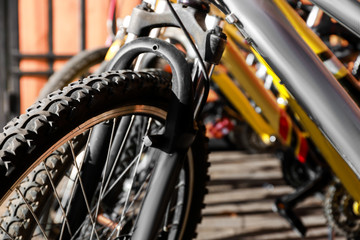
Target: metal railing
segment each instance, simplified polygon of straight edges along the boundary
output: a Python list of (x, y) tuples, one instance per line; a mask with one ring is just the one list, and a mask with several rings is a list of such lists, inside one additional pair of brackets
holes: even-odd
[[(0, 82), (0, 127), (2, 127), (12, 118), (20, 114), (20, 78), (24, 76), (45, 76), (49, 77), (54, 71), (53, 65), (56, 60), (69, 59), (72, 55), (64, 55), (54, 54), (53, 47), (53, 0), (48, 0), (48, 52), (45, 54), (27, 54), (19, 51), (19, 35), (18, 12), (18, 0), (2, 0), (0, 3)], [(46, 60), (48, 64), (48, 69), (44, 71), (22, 71), (19, 67), (19, 62), (24, 59), (37, 59)], [(85, 32), (86, 18), (85, 8), (86, 0), (80, 0), (80, 49), (82, 50), (86, 48)]]

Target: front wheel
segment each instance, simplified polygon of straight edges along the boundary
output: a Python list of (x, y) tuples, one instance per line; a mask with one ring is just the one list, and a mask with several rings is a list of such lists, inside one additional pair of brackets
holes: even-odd
[[(1, 201), (1, 220), (0, 239), (29, 239), (38, 237), (42, 239), (131, 239), (136, 229), (135, 224), (151, 181), (152, 174), (159, 161), (153, 149), (145, 146), (143, 140), (146, 135), (163, 133), (171, 89), (170, 82), (157, 73), (138, 73), (117, 71), (89, 77), (51, 94), (45, 99), (30, 107), (27, 113), (9, 123), (0, 137), (0, 169), (3, 174), (0, 187)], [(202, 128), (188, 153), (170, 200), (166, 205), (161, 227), (157, 229), (157, 239), (191, 239), (199, 222), (207, 178), (207, 147)], [(98, 126), (109, 129), (101, 138), (92, 140)], [(100, 142), (108, 147), (95, 158), (92, 152)]]

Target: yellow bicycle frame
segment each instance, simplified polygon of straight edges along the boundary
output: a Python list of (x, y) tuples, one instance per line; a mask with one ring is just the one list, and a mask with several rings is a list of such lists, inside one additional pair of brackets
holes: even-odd
[[(228, 36), (228, 41), (226, 49), (223, 55), (221, 63), (224, 67), (217, 66), (212, 76), (212, 80), (216, 83), (226, 98), (236, 109), (257, 134), (262, 138), (265, 143), (269, 143), (270, 136), (276, 136), (279, 141), (285, 146), (290, 146), (294, 148), (296, 156), (302, 158), (305, 153), (307, 146), (304, 140), (307, 134), (302, 132), (293, 124), (291, 119), (281, 105), (277, 104), (277, 99), (271, 91), (265, 88), (263, 82), (256, 75), (253, 69), (250, 68), (237, 44), (242, 43), (243, 39), (238, 34), (236, 29), (231, 25), (225, 25), (225, 31)], [(260, 115), (249, 102), (249, 98), (253, 100), (261, 109), (262, 113)], [(241, 90), (237, 85), (229, 76), (231, 75), (244, 91)]]
[[(356, 201), (360, 201), (359, 180), (355, 174), (345, 162), (341, 156), (337, 152), (327, 140), (316, 126), (293, 98), (287, 93), (289, 105), (299, 116), (304, 127), (307, 129), (310, 136), (336, 175), (341, 181), (344, 186)], [(304, 22), (288, 4), (283, 0), (274, 0), (277, 5), (292, 24), (298, 33), (302, 36), (304, 40), (318, 56), (327, 55), (327, 59), (322, 59), (324, 63), (333, 74), (339, 81), (356, 81), (350, 73), (319, 38), (319, 37), (308, 28)], [(282, 84), (282, 91), (285, 90)]]
[[(257, 133), (261, 136), (275, 134), (285, 145), (289, 145), (291, 140), (291, 135), (285, 137), (281, 132), (280, 121), (288, 121), (288, 133), (296, 132), (295, 136), (299, 139), (297, 147), (296, 145), (297, 153), (301, 148), (300, 143), (302, 138), (308, 135), (312, 140), (328, 163), (333, 171), (356, 201), (360, 201), (360, 193), (358, 189), (359, 180), (355, 174), (323, 135), (316, 125), (312, 121), (288, 92), (286, 88), (280, 83), (280, 79), (276, 76), (259, 54), (255, 53), (260, 62), (267, 66), (269, 74), (273, 77), (274, 82), (280, 93), (283, 98), (287, 99), (289, 107), (295, 112), (297, 117), (302, 125), (307, 131), (307, 133), (302, 133), (292, 124), (289, 118), (276, 103), (276, 99), (265, 89), (260, 81), (249, 68), (246, 63), (239, 50), (237, 50), (232, 38), (242, 43), (242, 39), (238, 34), (236, 29), (231, 27), (225, 27), (225, 31), (230, 38), (227, 50), (224, 54), (222, 63), (241, 85), (241, 86), (263, 111), (263, 116), (248, 107), (241, 108), (240, 106), (248, 106), (247, 98), (243, 96), (239, 97), (231, 96), (235, 92), (236, 84), (232, 82), (214, 74), (214, 80), (219, 86), (221, 90), (231, 102), (238, 110)], [(356, 81), (353, 77), (343, 65), (332, 53), (327, 47), (306, 25), (293, 9), (283, 0), (274, 1), (304, 40), (321, 59), (328, 68), (339, 81)], [(243, 102), (234, 104), (238, 101)], [(236, 93), (240, 95), (241, 91)], [(294, 128), (294, 131), (290, 128)]]

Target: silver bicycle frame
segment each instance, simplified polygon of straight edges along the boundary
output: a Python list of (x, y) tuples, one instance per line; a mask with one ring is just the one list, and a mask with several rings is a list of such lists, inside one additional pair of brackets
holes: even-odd
[(259, 51), (270, 66), (283, 82), (287, 88), (330, 142), (360, 179), (360, 110), (333, 76), (326, 68), (321, 61), (310, 49), (296, 32), (279, 9), (278, 9), (273, 0), (222, 0), (225, 11), (227, 8), (228, 19), (232, 20), (242, 33), (247, 40)]
[(360, 37), (360, 2), (353, 0), (309, 0), (313, 3), (319, 7), (328, 14), (335, 19), (349, 30), (359, 37)]

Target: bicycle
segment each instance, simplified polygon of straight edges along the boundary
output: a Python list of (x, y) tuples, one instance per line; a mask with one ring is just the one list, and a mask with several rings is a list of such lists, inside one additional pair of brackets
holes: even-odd
[[(327, 173), (319, 173), (318, 163), (323, 161), (323, 157), (318, 151), (312, 142), (313, 139), (308, 137), (306, 132), (301, 132), (297, 127), (300, 123), (300, 129), (303, 121), (293, 116), (285, 118), (290, 120), (283, 121), (284, 125), (278, 128), (279, 116), (280, 111), (276, 104), (268, 104), (276, 102), (266, 93), (262, 89), (261, 84), (257, 84), (252, 80), (257, 78), (249, 73), (241, 73), (246, 67), (245, 61), (240, 58), (240, 54), (233, 56), (236, 48), (231, 44), (232, 40), (228, 38), (228, 42), (232, 47), (231, 54), (225, 53), (222, 59), (228, 68), (227, 71), (239, 81), (242, 87), (245, 87), (247, 94), (256, 99), (260, 109), (265, 109), (265, 121), (257, 121), (260, 117), (250, 105), (246, 105), (246, 100), (237, 96), (242, 93), (237, 91), (236, 86), (229, 80), (222, 78), (218, 79), (216, 70), (213, 75), (213, 78), (223, 92), (229, 91), (232, 94), (225, 94), (230, 100), (247, 119), (250, 124), (260, 136), (264, 134), (267, 136), (275, 135), (283, 142), (282, 146), (286, 148), (280, 152), (280, 157), (283, 167), (283, 175), (287, 183), (297, 188), (296, 192), (287, 196), (284, 196), (276, 200), (275, 209), (288, 220), (299, 233), (304, 237), (306, 231), (305, 227), (292, 211), (296, 204), (316, 192), (324, 193), (324, 186), (330, 184)], [(282, 1), (275, 1), (276, 4), (286, 16), (293, 26), (315, 52), (326, 64), (338, 80), (358, 103), (358, 87), (357, 82), (346, 69), (334, 56), (322, 42), (298, 20), (299, 17), (293, 14), (290, 8)], [(328, 193), (326, 197), (325, 211), (329, 222), (335, 228), (344, 228), (343, 224), (338, 222), (338, 217), (332, 214), (337, 211), (330, 210), (339, 204), (333, 198), (334, 193)], [(286, 89), (282, 85), (276, 84), (277, 88), (284, 99), (289, 99), (289, 95)], [(225, 31), (230, 36), (238, 37), (235, 32), (227, 31), (225, 26)], [(279, 82), (278, 78), (272, 73), (275, 83)], [(295, 128), (295, 130), (286, 131), (287, 128)], [(291, 135), (281, 134), (281, 132), (291, 133)], [(247, 77), (236, 77), (235, 71), (238, 75)], [(325, 151), (326, 146), (323, 146), (321, 150)], [(306, 116), (302, 116), (307, 122)], [(276, 133), (276, 128), (280, 133)], [(306, 169), (310, 167), (310, 172)]]
[[(178, 223), (176, 222), (180, 222), (185, 220), (184, 219), (189, 217), (190, 214), (193, 217), (187, 221), (189, 222), (193, 222), (192, 224), (194, 225), (200, 219), (195, 218), (192, 218), (197, 215), (198, 217), (199, 218), (200, 216), (200, 212), (202, 200), (202, 198), (205, 192), (204, 183), (207, 177), (206, 171), (207, 167), (207, 162), (203, 159), (206, 158), (206, 152), (203, 152), (206, 150), (200, 150), (205, 148), (207, 148), (206, 147), (203, 142), (205, 140), (202, 140), (200, 144), (196, 147), (195, 152), (198, 152), (198, 154), (195, 153), (193, 157), (192, 158), (190, 152), (189, 155), (190, 153), (188, 160), (189, 158), (189, 160), (185, 162), (185, 165), (182, 171), (181, 178), (180, 178), (181, 180), (178, 187), (178, 196), (174, 195), (180, 199), (176, 200), (175, 198), (175, 202), (171, 204), (175, 204), (175, 208), (171, 210), (168, 214), (167, 218), (169, 218), (170, 219), (169, 221), (171, 222), (171, 218), (174, 218), (175, 223), (171, 224), (173, 225)], [(139, 82), (139, 86), (144, 87), (144, 83), (145, 85), (147, 81), (148, 83), (148, 90), (142, 89), (131, 88), (125, 90), (129, 93), (125, 94), (130, 96), (134, 94), (134, 97), (134, 100), (138, 98), (136, 97), (135, 96), (136, 95), (137, 95), (140, 93), (136, 90), (140, 90), (145, 93), (147, 91), (152, 91), (150, 95), (149, 94), (149, 98), (151, 94), (152, 96), (153, 91), (154, 83), (157, 89), (158, 86), (160, 89), (156, 90), (160, 93), (165, 95), (157, 100), (151, 97), (151, 101), (159, 101), (159, 99), (163, 101), (161, 101), (160, 100), (161, 105), (163, 105), (161, 102), (168, 102), (168, 100), (163, 100), (169, 97), (171, 97), (169, 93), (169, 90), (171, 89), (168, 89), (169, 85), (168, 81), (166, 81), (166, 77), (161, 75), (159, 76), (155, 76), (158, 75), (156, 72), (152, 74), (147, 73), (141, 74), (135, 74), (130, 72), (128, 73), (125, 72), (124, 74), (116, 73), (115, 72), (107, 76), (104, 76), (111, 79), (114, 78), (122, 78), (136, 80), (137, 78)], [(123, 117), (121, 123), (122, 124), (117, 124), (119, 129), (119, 130), (125, 127), (126, 127), (127, 124), (132, 124), (129, 126), (138, 126), (136, 127), (141, 129), (148, 130), (146, 131), (151, 131), (153, 130), (149, 127), (151, 126), (152, 128), (154, 127), (160, 131), (161, 131), (161, 122), (159, 121), (160, 119), (165, 117), (165, 112), (161, 109), (166, 106), (160, 107), (154, 107), (150, 105), (152, 105), (151, 103), (147, 109), (148, 109), (147, 111), (146, 108), (142, 107), (144, 109), (139, 111), (141, 112), (139, 113), (142, 114), (143, 114), (147, 112), (151, 112), (154, 117), (159, 120), (147, 120), (148, 122), (148, 126), (144, 125), (145, 124), (143, 123), (147, 118), (144, 120), (143, 119), (140, 115), (135, 121), (133, 116), (131, 119), (128, 117)], [(40, 166), (40, 168), (43, 167), (43, 169), (42, 171), (37, 169), (35, 172), (38, 174), (36, 175), (42, 175), (43, 180), (47, 175), (47, 179), (52, 183), (47, 186), (51, 186), (50, 185), (53, 187), (57, 184), (59, 180), (57, 177), (57, 175), (53, 176), (50, 175), (51, 170), (56, 167), (56, 171), (59, 171), (59, 169), (62, 169), (62, 172), (69, 171), (65, 168), (67, 167), (66, 165), (70, 164), (69, 161), (71, 162), (71, 160), (67, 159), (67, 160), (63, 162), (66, 164), (62, 164), (61, 160), (60, 162), (59, 159), (59, 154), (54, 154), (51, 160), (47, 159), (47, 161), (52, 161), (50, 165), (50, 167), (45, 165), (46, 166)], [(70, 152), (72, 153), (70, 154), (69, 154), (68, 158), (71, 158), (71, 155), (75, 155), (75, 153), (79, 153), (79, 148), (76, 148), (80, 145), (81, 148), (81, 144), (86, 144), (86, 140), (84, 143), (82, 137), (80, 137), (80, 140), (75, 142), (70, 142), (62, 147), (62, 154), (65, 155), (66, 151), (69, 153)], [(133, 180), (131, 185), (138, 185), (136, 186), (141, 188), (139, 188), (140, 193), (139, 194), (135, 195), (135, 200), (136, 200), (142, 197), (141, 194), (140, 194), (143, 188), (144, 188), (143, 186), (146, 185), (148, 180), (147, 174), (151, 173), (150, 168), (144, 167), (145, 169), (142, 171), (138, 173), (134, 172), (134, 174), (144, 175), (145, 173), (145, 176), (141, 176), (143, 177), (135, 183), (137, 184), (134, 184), (135, 180), (134, 182)], [(71, 234), (70, 226), (76, 225), (76, 218), (80, 217), (79, 216), (77, 213), (74, 217), (68, 216), (66, 218), (66, 224), (65, 224), (60, 227), (59, 225), (58, 228), (59, 232), (61, 228), (62, 230), (66, 229), (66, 232), (62, 231), (61, 237), (67, 238), (68, 235)], [(168, 238), (172, 238), (175, 236), (171, 236), (175, 234), (177, 237), (177, 235), (186, 237), (187, 235), (189, 238), (194, 231), (191, 226), (191, 224), (187, 224), (187, 226), (182, 226), (181, 225), (182, 229), (178, 231), (181, 233), (177, 233), (176, 227), (174, 233), (167, 231), (163, 231), (167, 233), (165, 234), (170, 234), (170, 237)], [(11, 220), (6, 219), (10, 225), (12, 224), (16, 226), (12, 226), (9, 228), (13, 227), (17, 228), (20, 224), (22, 227), (22, 228), (20, 226), (20, 232), (18, 228), (17, 230), (17, 234), (22, 234), (22, 229), (25, 233), (29, 233), (27, 229), (29, 228), (33, 228), (30, 226), (23, 226), (21, 222), (19, 221), (15, 223)], [(35, 220), (36, 221), (31, 223), (35, 224), (33, 223), (38, 222), (39, 224), (40, 218), (38, 219), (35, 212), (31, 210), (33, 209), (31, 208), (29, 208), (27, 212), (21, 212), (22, 216), (33, 217)], [(132, 141), (134, 141), (139, 137), (141, 137), (141, 131), (137, 130), (135, 131), (131, 133), (127, 132), (126, 136), (122, 136), (128, 138)], [(84, 177), (82, 176), (81, 178), (79, 174), (78, 173), (76, 180), (74, 178), (73, 181), (78, 181), (82, 184), (79, 185), (82, 187), (80, 187), (82, 191), (85, 191), (83, 186), (93, 187), (87, 182), (90, 180), (86, 180), (87, 183), (84, 186), (81, 179)], [(145, 155), (145, 151), (147, 151), (147, 149), (148, 148), (144, 147), (140, 149), (143, 153), (142, 155), (141, 153), (141, 162), (146, 165), (148, 165), (143, 162), (147, 162), (146, 161), (142, 159), (147, 157)], [(27, 201), (29, 200), (25, 198), (28, 197), (23, 195), (22, 194), (20, 190), (14, 194), (19, 194), (24, 197), (24, 202), (22, 205), (22, 207), (27, 206), (29, 206)], [(97, 216), (99, 217), (96, 219), (104, 224), (104, 218), (105, 220), (105, 225), (106, 223), (107, 217), (104, 217), (103, 213)], [(129, 169), (131, 167), (131, 163), (129, 166), (126, 166), (126, 159), (120, 159), (119, 161), (123, 162), (122, 163), (123, 168)], [(75, 83), (72, 87), (69, 88), (67, 94), (72, 94), (75, 88), (77, 87), (74, 87)], [(116, 169), (112, 168), (114, 169), (108, 169), (108, 173), (110, 170), (110, 175), (115, 171), (120, 171), (124, 169)], [(47, 236), (49, 234), (45, 231), (47, 230), (40, 227), (41, 232), (45, 235), (43, 236)], [(75, 162), (75, 157), (73, 158), (74, 162), (74, 169), (78, 169), (78, 165), (76, 161)], [(10, 208), (12, 207), (16, 207), (18, 206), (15, 202), (11, 202), (10, 204)], [(74, 195), (74, 197), (75, 198), (77, 198), (77, 191), (74, 191), (74, 194), (71, 191), (70, 195)], [(124, 107), (125, 111), (123, 114), (125, 114), (129, 112), (130, 111), (125, 109), (127, 109), (126, 103)], [(116, 205), (116, 200), (114, 204), (111, 200), (113, 198), (107, 197), (109, 198), (108, 201), (111, 202), (111, 203), (113, 207), (115, 203)], [(32, 179), (30, 181), (23, 183), (26, 184), (33, 184), (37, 185), (35, 183), (31, 181)], [(44, 195), (42, 197), (43, 199), (47, 197), (46, 192), (42, 192), (40, 193)], [(88, 201), (86, 199), (87, 210), (89, 211), (91, 217)], [(116, 228), (109, 231), (111, 232), (106, 234), (114, 234)], [(99, 103), (94, 103), (95, 105), (100, 103), (99, 108), (103, 108), (100, 105), (104, 104), (104, 102), (97, 102)], [(102, 194), (107, 195), (111, 195), (111, 193), (109, 190), (107, 193), (103, 192)], [(121, 91), (122, 87), (123, 88), (125, 87), (121, 85), (123, 84), (120, 84), (118, 89)], [(126, 153), (128, 157), (131, 156), (136, 158), (136, 156), (129, 154), (131, 153)], [(122, 201), (121, 200), (121, 196), (118, 195), (117, 195), (118, 201)], [(131, 151), (128, 146), (126, 146), (126, 150), (127, 152)], [(86, 170), (86, 174), (93, 173), (92, 171)], [(94, 85), (98, 85), (98, 83), (99, 79), (92, 83), (96, 84)], [(123, 185), (126, 183), (122, 182), (125, 180), (120, 180), (123, 181), (119, 184), (118, 182), (118, 185)], [(116, 187), (116, 183), (112, 182), (113, 185), (112, 185), (111, 189), (113, 189), (115, 184)], [(34, 187), (36, 189), (34, 193), (38, 193), (36, 190), (39, 190), (39, 186), (37, 189), (35, 185)], [(95, 220), (90, 217), (90, 220), (89, 221), (93, 223), (94, 221)], [(200, 161), (194, 162), (193, 163), (193, 159), (195, 158)], [(108, 186), (109, 183), (110, 185), (110, 180), (106, 182), (106, 186)], [(44, 182), (40, 182), (40, 185), (44, 187)], [(59, 194), (54, 194), (57, 196), (56, 199), (59, 200)], [(60, 109), (62, 105), (63, 104), (59, 103), (61, 105), (54, 107), (56, 108), (60, 107)], [(185, 227), (190, 228), (190, 232), (189, 230), (185, 231)], [(58, 201), (59, 206), (63, 205), (62, 204), (62, 202)], [(40, 207), (38, 209), (42, 210), (42, 205), (40, 205)], [(96, 212), (100, 211), (99, 210), (99, 207), (97, 207)], [(153, 113), (154, 109), (158, 109), (154, 114), (154, 111)], [(151, 156), (149, 160), (148, 158), (148, 161), (152, 162), (151, 160)], [(122, 197), (125, 198), (127, 197), (124, 194)], [(60, 208), (62, 211), (63, 209), (61, 206), (59, 209), (60, 212)], [(117, 160), (113, 159), (112, 161), (118, 161), (118, 158)], [(65, 166), (56, 166), (61, 164), (63, 165)], [(139, 185), (139, 181), (143, 184), (140, 185)], [(140, 110), (136, 110), (135, 109), (135, 113)], [(81, 236), (82, 235), (85, 234), (80, 232)], [(55, 228), (58, 225), (54, 224)], [(95, 232), (94, 235), (97, 235), (97, 232)], [(56, 106), (56, 99), (54, 103)], [(203, 174), (198, 174), (201, 172), (203, 172)], [(87, 166), (88, 169), (89, 167), (89, 165), (85, 165)], [(194, 174), (195, 172), (197, 173), (196, 176)], [(76, 116), (74, 119), (78, 119)], [(100, 132), (102, 133), (103, 128)], [(136, 136), (131, 136), (131, 134), (134, 135)], [(14, 218), (18, 217), (19, 216), (15, 216)], [(147, 98), (145, 95), (143, 97)], [(154, 104), (155, 106), (159, 104)], [(102, 127), (104, 127), (108, 124), (104, 124), (106, 125)], [(127, 177), (130, 179), (131, 179), (131, 177)], [(197, 184), (195, 185), (194, 183), (196, 182)], [(9, 125), (6, 128), (11, 126)], [(138, 163), (140, 160), (137, 160)], [(203, 182), (203, 184), (199, 183), (202, 182)], [(118, 189), (117, 189), (118, 192), (120, 190)], [(181, 220), (177, 219), (180, 218), (181, 218)], [(87, 81), (86, 79), (83, 81)], [(151, 123), (153, 124), (150, 125), (150, 122)], [(130, 145), (131, 147), (131, 143), (129, 143)], [(119, 145), (116, 147), (120, 147)], [(55, 164), (55, 166), (53, 165), (51, 164)], [(172, 214), (170, 217), (170, 213)], [(7, 234), (10, 236), (8, 232)], [(144, 128), (144, 126), (146, 127), (145, 129)], [(34, 189), (30, 190), (33, 191)], [(165, 224), (164, 229), (166, 226)], [(60, 93), (59, 90), (58, 93)], [(119, 135), (116, 136), (119, 137)], [(138, 167), (138, 165), (135, 166)], [(69, 174), (70, 176), (72, 175), (70, 174)], [(60, 174), (59, 178), (61, 176)], [(129, 205), (132, 206), (132, 205), (133, 204)], [(91, 225), (92, 224), (88, 225), (91, 226)], [(50, 95), (49, 97), (51, 98)], [(91, 145), (91, 140), (90, 143)], [(117, 150), (112, 150), (115, 151)], [(199, 160), (202, 159), (204, 160)], [(150, 163), (153, 164), (155, 163)], [(110, 164), (105, 164), (108, 165)], [(153, 168), (152, 166), (151, 169)], [(94, 191), (96, 190), (95, 188)], [(101, 194), (101, 189), (100, 192)], [(171, 206), (170, 204), (169, 207)], [(95, 227), (94, 225), (93, 228)], [(97, 88), (96, 86), (95, 88)], [(115, 89), (114, 87), (113, 89)], [(146, 95), (148, 95), (147, 93)], [(83, 110), (85, 110), (84, 108)], [(31, 111), (30, 109), (29, 111)], [(83, 131), (82, 129), (81, 131)], [(129, 135), (130, 133), (130, 137)], [(99, 152), (101, 152), (100, 150)], [(117, 153), (116, 155), (118, 155)], [(115, 155), (114, 157), (116, 157)], [(122, 158), (124, 158), (123, 156)], [(117, 187), (119, 188), (119, 186)], [(27, 188), (26, 186), (25, 188)], [(113, 192), (112, 194), (114, 194)], [(104, 207), (103, 205), (102, 207)], [(70, 212), (72, 212), (71, 210)], [(107, 214), (109, 214), (108, 212)], [(41, 226), (40, 224), (39, 226)], [(81, 225), (80, 227), (82, 227)], [(117, 233), (116, 235), (118, 235)], [(90, 82), (89, 83), (90, 85)], [(157, 82), (159, 83), (156, 83)], [(61, 110), (60, 111), (61, 113)], [(144, 113), (141, 113), (142, 112)], [(136, 146), (135, 147), (136, 149)], [(65, 153), (64, 152), (65, 150)], [(151, 155), (152, 157), (152, 154)], [(156, 154), (155, 155), (156, 157)], [(47, 162), (46, 163), (47, 165)], [(90, 167), (91, 169), (91, 166)], [(106, 170), (106, 167), (105, 168)], [(196, 171), (195, 170), (196, 168)], [(56, 190), (55, 191), (56, 193)], [(130, 192), (129, 193), (130, 195)], [(61, 194), (60, 195), (61, 197)], [(36, 196), (35, 197), (36, 199)], [(76, 207), (75, 208), (76, 210)], [(179, 215), (181, 216), (178, 216)], [(26, 234), (25, 235), (26, 237)]]
[[(179, 159), (183, 159), (195, 136), (194, 130), (193, 119), (197, 117), (203, 105), (207, 92), (207, 74), (201, 71), (207, 69), (211, 72), (211, 65), (219, 62), (224, 46), (224, 37), (219, 28), (208, 32), (205, 38), (200, 37), (204, 34), (203, 28), (195, 27), (201, 24), (187, 26), (197, 42), (200, 49), (200, 53), (210, 64), (205, 64), (200, 60), (191, 65), (197, 70), (192, 72), (195, 80), (200, 75), (199, 81), (195, 81), (194, 85), (200, 88), (194, 88), (195, 102), (192, 98), (192, 89), (191, 74), (187, 67), (188, 63), (181, 52), (168, 43), (158, 39), (144, 38), (138, 38), (132, 42), (128, 35), (129, 41), (119, 52), (112, 61), (109, 69), (116, 68), (120, 69), (129, 67), (133, 59), (140, 53), (149, 52), (156, 54), (168, 60), (173, 68), (173, 81), (172, 86), (173, 92), (168, 89), (170, 84), (163, 75), (156, 72), (149, 74), (141, 74), (125, 73), (121, 75), (115, 72), (105, 73), (97, 77), (93, 76), (71, 85), (63, 90), (50, 95), (47, 100), (41, 102), (29, 109), (28, 116), (23, 116), (7, 125), (3, 137), (8, 141), (2, 141), (2, 149), (10, 148), (8, 152), (2, 151), (3, 169), (3, 174), (8, 173), (3, 178), (4, 185), (2, 189), (2, 195), (8, 196), (4, 192), (24, 174), (31, 163), (23, 163), (29, 166), (24, 166), (10, 158), (15, 159), (13, 151), (18, 157), (22, 154), (29, 158), (28, 154), (20, 152), (30, 150), (34, 158), (42, 152), (41, 147), (50, 149), (44, 152), (43, 159), (56, 148), (49, 146), (53, 144), (54, 139), (45, 140), (40, 131), (51, 130), (52, 137), (60, 140), (57, 146), (66, 142), (60, 138), (68, 132), (69, 137), (74, 136), (76, 132), (80, 133), (85, 131), (86, 125), (75, 126), (83, 121), (93, 125), (106, 118), (116, 116), (120, 111), (111, 108), (119, 104), (124, 103), (124, 99), (131, 101), (120, 110), (126, 114), (132, 111), (165, 119), (165, 115), (163, 110), (164, 99), (162, 95), (170, 97), (171, 101), (162, 135), (154, 134), (145, 134), (144, 142), (138, 147), (148, 150), (148, 154), (130, 155), (137, 160), (131, 163), (125, 160), (121, 162), (137, 165), (139, 168), (144, 161), (140, 161), (140, 157), (159, 156), (167, 161), (159, 161), (160, 166), (155, 167), (154, 176), (149, 184), (152, 190), (146, 194), (140, 212), (138, 217), (122, 214), (121, 220), (126, 219), (130, 221), (120, 227), (111, 222), (107, 221), (107, 225), (120, 235), (118, 229), (126, 230), (130, 229), (128, 233), (135, 239), (139, 237), (146, 237), (152, 240), (157, 234), (164, 220), (170, 216), (165, 214), (167, 207), (162, 202), (169, 202), (172, 187), (177, 179), (181, 166)], [(246, 30), (250, 35), (245, 34), (247, 41), (261, 48), (263, 56), (273, 56), (273, 51), (281, 49), (280, 43), (272, 41), (266, 42), (259, 37), (256, 30), (267, 33), (276, 30), (283, 34), (287, 40), (292, 40), (288, 44), (295, 49), (297, 54), (305, 60), (304, 65), (291, 53), (280, 51), (282, 57), (287, 57), (300, 64), (302, 68), (296, 69), (277, 57), (271, 58), (269, 62), (275, 71), (286, 84), (292, 94), (296, 93), (297, 100), (303, 105), (305, 100), (300, 93), (294, 81), (298, 79), (296, 73), (306, 72), (304, 67), (309, 68), (311, 73), (321, 78), (322, 84), (327, 86), (328, 78), (331, 83), (329, 88), (332, 92), (341, 93), (335, 96), (343, 108), (339, 109), (321, 110), (338, 120), (345, 118), (346, 114), (335, 116), (336, 110), (350, 110), (351, 116), (356, 120), (356, 109), (354, 105), (344, 93), (342, 89), (335, 84), (333, 78), (312, 54), (301, 40), (297, 36), (287, 22), (280, 24), (278, 29), (271, 28), (267, 29), (254, 23), (263, 19), (266, 15), (258, 19), (254, 19), (256, 15), (251, 17), (251, 11), (258, 13), (262, 7), (267, 7), (268, 13), (273, 11), (279, 13), (273, 2), (268, 1), (264, 6), (260, 5), (260, 1), (246, 1), (240, 10), (238, 3), (229, 0), (218, 6), (228, 15), (228, 20), (238, 26), (241, 31)], [(352, 196), (357, 201), (356, 189), (350, 185), (356, 183), (356, 175), (345, 162), (334, 163), (330, 161), (330, 165), (345, 167), (341, 170), (333, 169)], [(107, 122), (97, 126), (91, 131), (90, 145), (89, 152), (98, 150), (98, 154), (105, 153), (108, 146), (102, 141), (97, 141), (98, 145), (104, 145), (105, 152), (100, 150), (101, 146), (94, 147), (92, 139), (106, 137), (104, 129), (115, 128)], [(186, 24), (195, 19), (188, 10), (192, 9), (202, 17), (206, 16), (206, 4), (195, 1), (188, 4), (187, 8), (178, 7), (179, 15), (188, 17)], [(336, 140), (336, 135), (328, 126), (334, 123), (332, 118), (331, 124), (321, 125), (321, 129), (330, 139), (350, 153), (355, 154)], [(312, 139), (322, 141), (327, 140), (312, 122), (303, 121), (305, 127), (311, 129)], [(156, 26), (168, 26), (164, 22), (177, 26), (182, 24), (175, 19), (163, 19), (172, 16), (170, 13), (159, 15), (163, 18), (155, 20)], [(325, 120), (314, 111), (314, 104), (305, 101), (306, 110), (309, 110), (314, 120), (323, 124)], [(138, 184), (132, 184), (139, 182), (138, 189), (142, 188), (141, 183), (148, 182), (140, 175), (141, 171), (132, 171), (134, 177), (138, 173), (137, 181), (131, 181), (128, 188)], [(307, 115), (298, 108), (297, 102), (293, 101), (290, 96), (289, 101), (298, 114), (306, 120)], [(67, 145), (70, 153), (63, 156), (70, 156), (79, 151), (73, 141)], [(142, 5), (143, 11), (139, 7), (133, 14), (151, 14), (146, 5)], [(90, 225), (94, 229), (95, 223), (92, 217), (92, 210), (87, 207)], [(228, 6), (235, 10), (235, 15), (229, 15), (229, 11), (220, 6)], [(138, 35), (146, 35), (149, 31), (146, 25), (140, 31)], [(100, 114), (98, 119), (84, 120), (96, 114)], [(126, 178), (120, 185), (121, 190), (126, 189)], [(116, 91), (123, 94), (120, 99), (115, 100)], [(23, 131), (20, 127), (28, 124), (29, 132)], [(29, 213), (32, 208), (28, 207), (29, 203), (25, 200), (23, 207), (27, 207)], [(41, 136), (35, 139), (31, 137), (36, 131)], [(16, 134), (27, 134), (21, 145), (21, 136)], [(62, 227), (72, 230), (64, 220)], [(106, 192), (100, 186), (100, 198)], [(92, 113), (86, 111), (90, 103), (92, 107)], [(62, 116), (75, 117), (73, 118), (60, 120)], [(337, 154), (331, 147), (328, 154)], [(206, 39), (213, 41), (210, 45), (206, 45)], [(140, 103), (133, 108), (129, 107), (135, 102)], [(34, 220), (29, 222), (35, 223), (38, 219), (34, 213)], [(352, 139), (356, 139), (356, 132), (352, 132)], [(146, 163), (145, 171), (152, 169)], [(77, 162), (74, 157), (74, 166), (77, 170)], [(282, 43), (276, 36), (268, 35)], [(19, 197), (24, 195), (18, 188)], [(355, 130), (336, 125), (342, 129)], [(40, 117), (30, 122), (33, 116)], [(186, 119), (180, 122), (179, 116), (183, 117)], [(134, 195), (132, 200), (137, 200), (138, 196)], [(4, 234), (12, 235), (4, 229)], [(307, 77), (311, 79), (311, 74), (306, 73)], [(308, 93), (314, 93), (307, 87)], [(144, 91), (144, 95), (140, 95), (139, 91)], [(81, 145), (82, 136), (77, 145)], [(62, 202), (58, 200), (58, 205), (62, 206)], [(98, 231), (91, 231), (95, 236)], [(40, 230), (46, 235), (45, 229)], [(125, 199), (125, 209), (128, 207)], [(96, 213), (101, 208), (96, 207)], [(176, 230), (171, 234), (178, 234)], [(107, 115), (102, 113), (108, 110)], [(145, 223), (152, 222), (151, 226)], [(60, 212), (63, 207), (58, 207)], [(240, 25), (240, 19), (244, 25)], [(294, 46), (300, 46), (299, 50)], [(155, 81), (161, 81), (157, 85)], [(169, 171), (173, 167), (175, 171)], [(164, 225), (165, 229), (170, 226)], [(325, 105), (315, 102), (321, 106)], [(78, 177), (80, 183), (83, 181)], [(122, 77), (126, 81), (121, 81)], [(155, 98), (157, 94), (161, 96)], [(191, 103), (196, 103), (194, 107)], [(240, 18), (239, 13), (243, 14)], [(193, 33), (202, 33), (197, 35)], [(51, 122), (47, 118), (42, 116), (47, 116)], [(163, 100), (158, 102), (155, 100)], [(155, 148), (147, 148), (150, 146)]]

